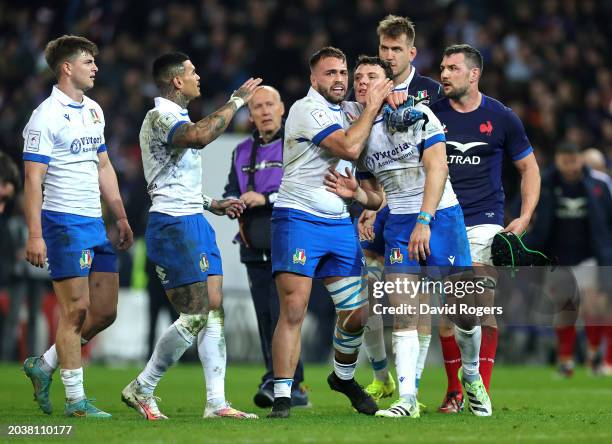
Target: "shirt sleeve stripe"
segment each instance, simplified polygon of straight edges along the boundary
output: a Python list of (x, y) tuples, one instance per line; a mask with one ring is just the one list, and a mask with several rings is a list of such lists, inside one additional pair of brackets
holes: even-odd
[(100, 145), (97, 151), (97, 153), (107, 152), (107, 148), (106, 144), (101, 144), (103, 145)]
[(445, 137), (443, 134), (439, 133), (432, 136), (424, 141), (424, 149), (426, 149), (437, 143), (441, 142), (445, 142)]
[(312, 138), (312, 142), (316, 145), (318, 146), (327, 136), (334, 132), (338, 130), (341, 130), (342, 128), (339, 124), (335, 123), (321, 131)]
[(23, 160), (25, 161), (29, 161), (41, 163), (46, 164), (48, 165), (50, 161), (50, 156), (43, 155), (26, 152), (24, 152), (23, 155)]
[(175, 123), (168, 133), (167, 141), (168, 145), (172, 143), (172, 139), (175, 132), (178, 127), (186, 123), (188, 123), (188, 121), (179, 121)]
[(359, 180), (363, 180), (370, 179), (374, 178), (374, 175), (370, 172), (363, 172), (357, 171), (356, 176), (357, 179)]
[(530, 145), (529, 147), (520, 153), (516, 155), (511, 159), (514, 161), (520, 160), (522, 159), (528, 155), (533, 152), (533, 149)]

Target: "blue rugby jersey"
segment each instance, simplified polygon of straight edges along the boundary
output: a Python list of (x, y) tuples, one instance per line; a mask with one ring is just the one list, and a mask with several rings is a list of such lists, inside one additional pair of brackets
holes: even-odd
[(483, 94), (480, 106), (472, 112), (462, 113), (455, 111), (451, 106), (447, 98), (442, 99), (431, 105), (432, 110), (443, 125), (446, 137), (447, 157), (451, 182), (464, 214), (466, 226), (472, 226), (482, 224), (491, 224), (504, 225), (504, 192), (502, 182), (502, 164), (505, 151), (513, 161), (521, 159), (534, 152), (521, 122), (514, 112), (500, 102)]

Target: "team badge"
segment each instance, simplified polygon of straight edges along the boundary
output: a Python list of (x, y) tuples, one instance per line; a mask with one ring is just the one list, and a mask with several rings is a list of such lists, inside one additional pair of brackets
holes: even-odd
[(209, 262), (207, 258), (206, 254), (202, 253), (200, 257), (200, 259), (199, 264), (201, 271), (205, 273), (209, 268)]
[(90, 268), (92, 263), (92, 258), (90, 250), (88, 249), (89, 250), (84, 250), (82, 251), (82, 255), (79, 261), (81, 269)]
[(401, 252), (400, 248), (393, 248), (392, 250), (391, 248), (391, 253), (389, 259), (390, 260), (390, 264), (401, 263), (403, 262), (403, 255)]
[(99, 123), (101, 123), (101, 119), (97, 112), (97, 110), (93, 108), (91, 108), (89, 109), (92, 120), (92, 121), (94, 124)]
[(298, 263), (305, 266), (306, 258), (305, 250), (301, 249), (296, 249), (295, 253), (293, 255), (293, 263), (296, 264)]
[(422, 90), (417, 92), (417, 96), (416, 97), (418, 102), (423, 102), (421, 103), (427, 104), (429, 103), (429, 99), (427, 90)]

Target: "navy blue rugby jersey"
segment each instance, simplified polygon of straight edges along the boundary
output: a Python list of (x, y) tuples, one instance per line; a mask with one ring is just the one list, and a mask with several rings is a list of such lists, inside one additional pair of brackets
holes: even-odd
[(481, 104), (476, 110), (466, 113), (456, 112), (445, 97), (430, 106), (445, 129), (447, 157), (451, 182), (463, 211), (466, 225), (493, 224), (504, 225), (504, 192), (502, 182), (502, 164), (505, 151), (513, 161), (522, 159), (533, 152), (522, 123), (513, 111), (495, 99), (482, 94)]

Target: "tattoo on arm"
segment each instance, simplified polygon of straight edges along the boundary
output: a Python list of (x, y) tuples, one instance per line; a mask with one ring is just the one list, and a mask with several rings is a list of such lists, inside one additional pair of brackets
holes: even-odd
[(176, 131), (173, 136), (172, 141), (174, 145), (197, 148), (202, 148), (217, 138), (227, 127), (231, 119), (237, 110), (233, 103), (228, 102), (212, 114), (195, 123), (189, 123), (181, 125)]

